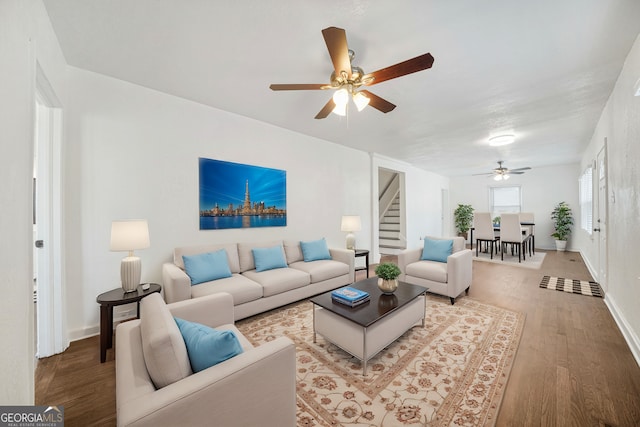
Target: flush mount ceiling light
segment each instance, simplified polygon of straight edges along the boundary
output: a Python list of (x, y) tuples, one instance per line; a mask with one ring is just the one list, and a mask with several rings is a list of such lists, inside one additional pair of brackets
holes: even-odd
[(499, 135), (489, 138), (489, 145), (492, 146), (501, 146), (510, 144), (514, 142), (516, 137), (512, 134), (501, 134), (503, 135)]

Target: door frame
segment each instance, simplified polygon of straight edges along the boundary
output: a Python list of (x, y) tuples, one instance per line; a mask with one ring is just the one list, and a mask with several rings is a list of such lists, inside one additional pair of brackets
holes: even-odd
[(597, 260), (598, 265), (597, 269), (598, 277), (597, 279), (605, 294), (608, 288), (608, 241), (607, 237), (608, 197), (608, 193), (607, 176), (608, 172), (607, 155), (607, 138), (605, 137), (603, 146), (597, 154), (595, 176), (594, 178), (597, 185), (594, 199), (598, 201), (595, 211), (596, 215), (595, 228), (599, 229), (597, 237), (598, 241), (597, 248)]

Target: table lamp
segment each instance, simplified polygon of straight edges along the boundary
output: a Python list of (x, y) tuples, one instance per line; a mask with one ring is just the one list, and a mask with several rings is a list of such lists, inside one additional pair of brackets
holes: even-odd
[(130, 292), (135, 291), (140, 283), (141, 271), (141, 262), (140, 258), (134, 255), (133, 250), (148, 248), (150, 244), (147, 220), (118, 220), (112, 222), (110, 248), (111, 251), (127, 251), (128, 255), (121, 260), (121, 281), (122, 287), (125, 292)]
[(353, 233), (361, 230), (361, 223), (360, 216), (356, 215), (349, 215), (345, 216), (342, 216), (341, 231), (348, 233), (346, 237), (346, 248), (349, 249), (355, 250), (355, 237)]

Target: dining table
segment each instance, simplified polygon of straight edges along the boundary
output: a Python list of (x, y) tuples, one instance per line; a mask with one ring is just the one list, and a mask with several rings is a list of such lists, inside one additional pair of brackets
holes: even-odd
[[(534, 231), (535, 223), (533, 222), (520, 222), (521, 227), (531, 227), (530, 237), (529, 244), (529, 250), (535, 254), (535, 235)], [(473, 239), (474, 227), (470, 227), (470, 249), (473, 250), (474, 239)], [(500, 231), (500, 224), (494, 224), (494, 231)]]

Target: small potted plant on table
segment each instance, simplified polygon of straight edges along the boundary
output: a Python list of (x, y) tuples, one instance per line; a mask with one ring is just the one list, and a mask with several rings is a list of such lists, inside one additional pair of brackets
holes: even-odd
[(378, 286), (381, 291), (385, 294), (392, 294), (397, 289), (398, 285), (397, 277), (401, 274), (401, 270), (396, 264), (392, 263), (381, 263), (376, 267), (375, 272), (378, 277)]

